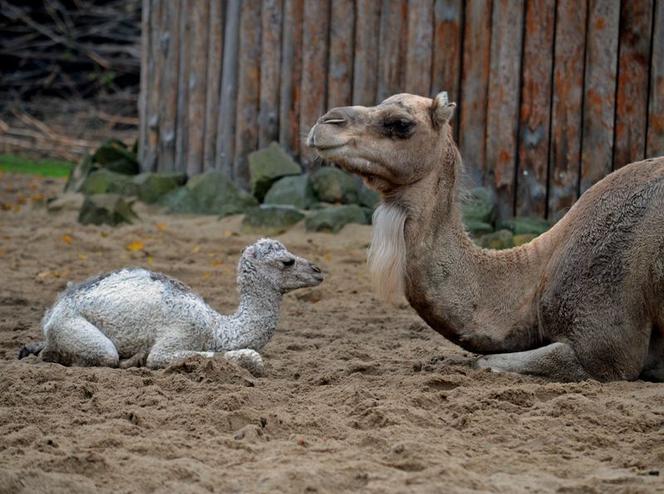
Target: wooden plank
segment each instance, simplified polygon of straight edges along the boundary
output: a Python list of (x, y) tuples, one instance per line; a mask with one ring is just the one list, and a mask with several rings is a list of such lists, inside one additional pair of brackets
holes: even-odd
[(223, 0), (210, 0), (209, 27), (208, 64), (206, 90), (206, 104), (203, 165), (206, 171), (215, 167), (215, 161), (218, 125), (219, 106), (222, 70), (223, 48), (223, 31), (224, 21)]
[[(461, 0), (435, 0), (434, 9), (434, 26), (432, 56), (432, 81), (431, 94), (435, 95), (441, 91), (447, 91), (450, 101), (459, 102), (460, 93), (463, 23), (463, 5)], [(456, 138), (458, 134), (459, 119), (457, 114), (452, 122)]]
[(547, 173), (549, 146), (551, 87), (553, 62), (555, 7), (555, 0), (528, 0), (526, 7), (526, 17), (525, 24), (519, 135), (519, 165), (517, 177), (516, 215), (546, 217), (547, 200)]
[(492, 5), (491, 1), (479, 0), (467, 0), (466, 5), (464, 28), (464, 40), (460, 115), (459, 138), (460, 150), (468, 171), (476, 183), (483, 182), (483, 171), (486, 161), (486, 130), (487, 102), (490, 62), (491, 32), (491, 19)]
[(179, 81), (178, 76), (178, 64), (180, 56), (180, 29), (181, 1), (166, 2), (162, 8), (162, 14), (160, 39), (163, 62), (161, 76), (161, 92), (159, 96), (159, 130), (158, 163), (160, 171), (176, 170), (176, 137)]
[(157, 157), (157, 152), (159, 137), (159, 98), (161, 90), (161, 68), (163, 65), (163, 53), (161, 49), (160, 39), (161, 19), (161, 12), (163, 5), (160, 0), (150, 0), (150, 17), (149, 21), (150, 27), (149, 37), (150, 41), (150, 50), (148, 66), (148, 76), (151, 82), (149, 91), (146, 97), (147, 101), (146, 118), (146, 138), (145, 149), (142, 161), (142, 166), (145, 170), (152, 171), (156, 171), (158, 166)]
[[(326, 77), (327, 72), (328, 50), (327, 41), (328, 37), (330, 5), (328, 0), (305, 0), (304, 7), (303, 29), (302, 90), (300, 113), (300, 128), (303, 135), (314, 125), (316, 121), (325, 111)], [(304, 145), (301, 151), (301, 160), (306, 169), (312, 168), (315, 160), (315, 153)]]
[(376, 102), (378, 82), (377, 78), (378, 70), (378, 45), (380, 21), (380, 3), (375, 0), (357, 0), (356, 7), (356, 23), (358, 27), (355, 31), (355, 55), (353, 75), (353, 103), (357, 105), (374, 105)]
[(380, 15), (377, 95), (376, 102), (379, 102), (398, 92), (402, 91), (403, 85), (402, 76), (404, 72), (402, 63), (406, 54), (401, 52), (402, 40), (406, 38), (408, 23), (406, 22), (408, 9), (407, 0), (383, 0)]
[(302, 22), (304, 5), (303, 0), (284, 0), (284, 17), (281, 74), (279, 142), (284, 146), (295, 156), (299, 155), (301, 141), (299, 127), (299, 119), (302, 57)]
[(652, 28), (652, 14), (653, 4), (652, 0), (632, 0), (622, 3), (621, 10), (617, 92), (616, 97), (615, 130), (615, 146), (613, 160), (614, 170), (627, 164), (644, 158), (646, 144), (647, 118), (651, 34)]
[(580, 193), (582, 193), (610, 172), (612, 167), (616, 86), (619, 30), (620, 0), (589, 0), (589, 13), (585, 67), (583, 118)]
[(411, 93), (427, 97), (431, 96), (432, 55), (433, 33), (433, 4), (431, 0), (409, 0), (408, 17), (408, 40), (405, 81), (405, 91)]
[(556, 27), (554, 61), (554, 71), (550, 151), (549, 156), (549, 182), (548, 216), (556, 221), (572, 206), (577, 198), (581, 143), (581, 111), (583, 95), (584, 59), (587, 10), (587, 0), (558, 0), (556, 19)]
[(242, 0), (228, 0), (226, 13), (223, 49), (223, 56), (221, 90), (221, 95), (219, 103), (219, 109), (217, 139), (217, 149), (215, 159), (215, 168), (223, 171), (231, 179), (233, 175), (233, 168), (235, 137), (235, 119), (237, 91), (238, 52), (240, 16)]
[(261, 148), (278, 139), (279, 131), (279, 105), (281, 46), (281, 33), (283, 21), (283, 0), (264, 0), (262, 10), (262, 49), (260, 75), (260, 106), (258, 119), (259, 129), (259, 139), (258, 144)]
[(188, 83), (191, 60), (190, 49), (190, 35), (191, 19), (192, 13), (187, 0), (179, 0), (180, 8), (180, 18), (179, 31), (180, 35), (179, 50), (178, 85), (177, 104), (176, 143), (175, 162), (172, 167), (166, 169), (171, 171), (175, 170), (183, 172), (187, 172), (188, 117), (189, 89)]
[(241, 10), (237, 106), (235, 157), (234, 161), (233, 176), (234, 182), (245, 190), (249, 188), (249, 172), (247, 158), (249, 152), (256, 150), (258, 142), (258, 134), (257, 123), (259, 99), (261, 43), (261, 4), (259, 0), (243, 1)]
[(487, 183), (496, 189), (498, 201), (498, 213), (501, 218), (511, 217), (514, 213), (515, 176), (517, 152), (517, 138), (519, 119), (519, 98), (524, 6), (524, 0), (495, 0), (493, 4), (490, 75), (488, 94), (486, 149), (486, 173)]
[(327, 108), (350, 105), (352, 101), (352, 81), (354, 42), (354, 0), (333, 0), (331, 4), (330, 24), (328, 90)]
[(140, 167), (142, 172), (152, 171), (147, 160), (148, 138), (148, 95), (154, 84), (153, 76), (150, 72), (150, 58), (151, 53), (150, 32), (151, 0), (143, 0), (142, 4), (141, 31), (141, 58), (140, 89), (138, 105), (139, 109), (139, 129), (138, 150)]
[(656, 0), (654, 12), (652, 54), (650, 72), (650, 86), (647, 141), (646, 156), (651, 157), (664, 155), (664, 0)]
[(197, 3), (191, 10), (190, 48), (190, 67), (188, 81), (188, 121), (187, 126), (188, 133), (186, 163), (187, 174), (191, 176), (204, 172), (204, 153), (207, 82), (209, 30), (210, 4), (205, 0)]

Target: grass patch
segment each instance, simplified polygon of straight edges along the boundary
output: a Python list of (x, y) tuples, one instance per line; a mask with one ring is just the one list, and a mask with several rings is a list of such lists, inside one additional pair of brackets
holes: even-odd
[(75, 164), (66, 161), (51, 159), (45, 159), (35, 160), (11, 154), (0, 154), (0, 171), (4, 172), (29, 174), (56, 178), (67, 177)]

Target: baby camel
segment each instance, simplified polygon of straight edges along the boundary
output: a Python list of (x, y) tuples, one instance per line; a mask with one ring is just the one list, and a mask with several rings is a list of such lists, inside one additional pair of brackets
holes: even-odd
[(321, 270), (310, 262), (289, 252), (282, 243), (269, 239), (262, 239), (245, 249), (238, 264), (237, 279), (240, 295), (240, 306), (233, 316), (221, 315), (206, 304), (202, 298), (181, 282), (162, 274), (138, 268), (121, 270), (105, 274), (68, 288), (42, 319), (45, 341), (26, 346), (20, 351), (19, 358), (40, 353), (42, 360), (56, 362), (66, 365), (127, 367), (139, 364), (147, 355), (146, 366), (152, 368), (160, 368), (187, 357), (197, 355), (212, 357), (219, 351), (226, 358), (237, 362), (258, 374), (262, 373), (263, 363), (258, 351), (266, 345), (276, 329), (281, 299), (285, 293), (299, 288), (316, 286), (324, 280)]

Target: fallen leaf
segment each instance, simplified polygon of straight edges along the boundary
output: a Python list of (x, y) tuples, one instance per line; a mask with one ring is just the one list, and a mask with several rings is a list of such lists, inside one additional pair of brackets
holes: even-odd
[(73, 239), (70, 235), (66, 234), (62, 236), (62, 240), (65, 244), (70, 245), (72, 244), (73, 240)]
[(146, 261), (148, 265), (152, 266), (153, 264), (153, 257), (151, 256), (147, 256)]
[(191, 250), (192, 253), (195, 254), (199, 252), (201, 248), (200, 245), (194, 245)]
[(223, 233), (224, 238), (227, 238), (233, 235), (233, 232), (229, 230), (225, 230)]
[(79, 260), (85, 261), (86, 259), (87, 261), (88, 256), (84, 254), (80, 254), (79, 252), (78, 256)]
[(142, 251), (145, 247), (143, 242), (139, 240), (135, 240), (126, 245), (126, 249), (132, 252)]
[(223, 265), (223, 260), (219, 260), (216, 259), (212, 260), (211, 265), (214, 267), (218, 267)]
[(167, 230), (167, 225), (164, 223), (159, 223), (155, 224), (155, 226), (160, 232), (163, 232)]

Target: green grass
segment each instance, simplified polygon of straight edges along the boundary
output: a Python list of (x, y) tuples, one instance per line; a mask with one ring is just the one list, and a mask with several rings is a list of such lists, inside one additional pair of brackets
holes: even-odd
[(11, 154), (0, 154), (0, 171), (12, 173), (20, 173), (58, 178), (61, 177), (67, 177), (75, 164), (65, 161), (52, 159), (45, 159), (35, 160)]

